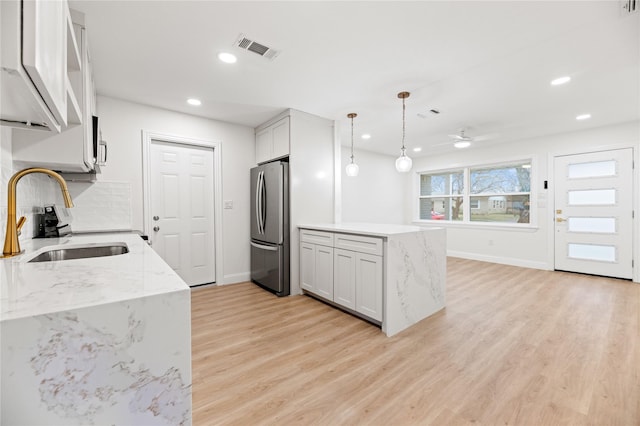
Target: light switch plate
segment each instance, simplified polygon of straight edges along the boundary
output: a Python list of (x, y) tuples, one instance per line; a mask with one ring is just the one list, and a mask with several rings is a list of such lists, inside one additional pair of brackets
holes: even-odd
[(224, 203), (224, 209), (233, 209), (233, 200), (225, 200)]

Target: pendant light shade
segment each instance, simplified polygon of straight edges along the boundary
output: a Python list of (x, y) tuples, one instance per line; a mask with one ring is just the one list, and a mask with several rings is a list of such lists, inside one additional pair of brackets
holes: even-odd
[(351, 163), (346, 166), (346, 172), (347, 176), (354, 177), (358, 175), (359, 170), (359, 166), (355, 163)]
[(401, 92), (397, 95), (402, 101), (403, 108), (402, 117), (402, 139), (401, 156), (397, 159), (395, 164), (398, 172), (407, 172), (411, 170), (412, 164), (412, 160), (406, 155), (405, 138), (405, 111), (406, 113), (405, 99), (410, 96), (410, 92)]
[(358, 115), (355, 113), (350, 113), (346, 116), (351, 119), (351, 150), (350, 163), (346, 167), (346, 172), (347, 176), (353, 177), (357, 176), (359, 171), (359, 167), (354, 161), (353, 146), (354, 142), (353, 131), (353, 119)]
[(395, 165), (398, 172), (407, 172), (411, 170), (412, 166), (412, 159), (407, 156), (406, 155), (405, 150), (402, 150), (401, 155), (401, 156), (396, 159)]

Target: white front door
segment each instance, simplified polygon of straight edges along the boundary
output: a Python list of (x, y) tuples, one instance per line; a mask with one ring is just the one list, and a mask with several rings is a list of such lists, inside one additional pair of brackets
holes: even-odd
[(215, 282), (214, 193), (213, 162), (213, 149), (209, 148), (152, 140), (150, 147), (150, 208), (148, 220), (151, 225), (150, 240), (154, 249), (180, 276), (189, 286)]
[(555, 157), (554, 163), (556, 187), (555, 194), (555, 269), (560, 270), (607, 276), (628, 279), (632, 279), (633, 169), (633, 148)]

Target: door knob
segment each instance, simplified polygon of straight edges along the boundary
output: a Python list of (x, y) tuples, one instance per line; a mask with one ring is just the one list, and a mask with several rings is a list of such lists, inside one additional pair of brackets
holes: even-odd
[(153, 220), (156, 221), (160, 220), (159, 219), (159, 216), (153, 216)]
[(563, 218), (556, 218), (556, 222), (561, 223), (559, 222), (564, 222), (567, 220)]
[(153, 226), (153, 231), (157, 232), (161, 229), (160, 228), (159, 226), (155, 226), (154, 228)]

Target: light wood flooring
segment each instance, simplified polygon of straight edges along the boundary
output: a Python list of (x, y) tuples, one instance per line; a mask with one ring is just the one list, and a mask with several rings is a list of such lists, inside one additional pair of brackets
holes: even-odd
[(640, 285), (620, 280), (558, 272), (542, 271), (453, 258), (448, 258), (447, 309), (389, 339), (376, 327), (306, 296), (278, 298), (250, 283), (193, 290), (192, 297), (193, 421), (196, 426), (225, 424), (240, 425), (463, 425), (640, 425)]

